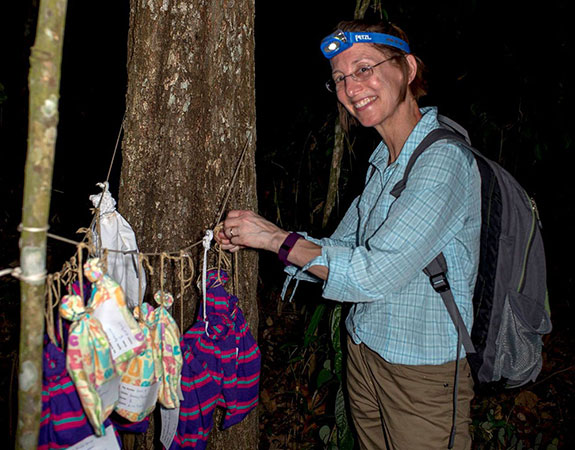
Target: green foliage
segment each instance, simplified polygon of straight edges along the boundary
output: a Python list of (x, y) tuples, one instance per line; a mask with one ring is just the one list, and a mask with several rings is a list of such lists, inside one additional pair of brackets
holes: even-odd
[(331, 360), (327, 359), (324, 363), (322, 368), (319, 372), (316, 379), (316, 385), (317, 389), (321, 389), (325, 384), (333, 380), (334, 376), (331, 364)]
[(492, 408), (483, 419), (474, 419), (472, 428), (475, 441), (480, 440), (486, 443), (490, 443), (507, 446), (506, 448), (511, 448), (517, 445), (517, 439), (515, 427), (502, 418), (496, 418), (495, 414)]
[(324, 314), (326, 307), (325, 303), (319, 303), (316, 307), (312, 316), (309, 323), (304, 336), (304, 340), (303, 344), (304, 348), (308, 348), (317, 335), (317, 330), (320, 322)]
[(330, 330), (331, 344), (333, 348), (334, 358), (334, 372), (339, 382), (341, 383), (343, 370), (343, 352), (341, 347), (342, 333), (341, 325), (342, 319), (341, 313), (342, 313), (342, 304), (336, 304), (331, 311), (330, 320)]
[(341, 346), (342, 336), (341, 318), (342, 304), (337, 304), (332, 307), (330, 318), (330, 334), (331, 342), (334, 358), (333, 373), (337, 380), (337, 391), (335, 401), (335, 422), (332, 435), (336, 437), (334, 444), (337, 443), (338, 450), (351, 450), (354, 446), (354, 439), (351, 428), (349, 424), (349, 414), (344, 393), (344, 387), (342, 378), (343, 370), (343, 354)]
[(475, 417), (472, 422), (471, 431), (473, 438), (474, 448), (478, 450), (497, 450), (501, 449), (512, 450), (557, 450), (559, 443), (559, 439), (555, 437), (550, 440), (546, 445), (543, 441), (543, 433), (540, 432), (530, 439), (520, 434), (516, 426), (509, 421), (510, 417), (503, 417), (501, 413), (501, 409), (499, 406), (497, 410), (491, 409), (485, 413), (483, 417)]
[(344, 395), (344, 390), (341, 382), (336, 395), (335, 410), (338, 449), (343, 450), (352, 450), (355, 442), (349, 422), (349, 413)]

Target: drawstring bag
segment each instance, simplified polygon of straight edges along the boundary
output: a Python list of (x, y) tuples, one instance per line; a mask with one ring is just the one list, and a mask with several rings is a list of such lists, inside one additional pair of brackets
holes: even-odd
[(92, 293), (89, 305), (93, 310), (93, 316), (100, 321), (108, 339), (111, 353), (116, 365), (116, 369), (119, 375), (123, 375), (127, 369), (128, 361), (145, 350), (146, 346), (144, 334), (126, 305), (124, 294), (120, 286), (108, 275), (104, 273), (100, 260), (96, 258), (91, 258), (84, 265), (84, 274), (92, 284)]
[[(183, 398), (180, 404), (179, 418), (176, 432), (169, 450), (174, 450), (186, 448), (194, 448), (200, 450), (206, 449), (208, 436), (213, 426), (213, 414), (221, 394), (221, 386), (224, 379), (216, 374), (221, 372), (217, 359), (212, 357), (215, 349), (210, 340), (206, 335), (206, 331), (203, 323), (199, 323), (186, 332), (182, 338), (183, 364), (181, 379), (181, 386)], [(216, 327), (208, 327), (208, 333), (213, 337), (218, 337), (218, 332), (230, 330), (220, 327), (216, 323)], [(202, 355), (198, 349), (193, 348), (194, 343), (201, 347), (205, 346), (210, 349), (206, 355)], [(210, 369), (216, 369), (214, 374)]]
[(248, 326), (242, 311), (238, 304), (238, 298), (227, 293), (223, 286), (228, 280), (228, 276), (224, 271), (220, 271), (221, 284), (212, 286), (208, 294), (213, 296), (216, 305), (222, 305), (224, 309), (227, 303), (228, 312), (233, 322), (236, 342), (237, 356), (237, 383), (235, 387), (236, 401), (235, 408), (228, 408), (223, 425), (224, 429), (238, 423), (253, 409), (257, 406), (259, 398), (259, 384), (261, 365), (261, 352)]
[(222, 286), (230, 279), (225, 272), (213, 270), (206, 274), (206, 293), (203, 312), (198, 313), (198, 321), (183, 335), (181, 343), (184, 354), (184, 366), (182, 372), (182, 390), (184, 398), (181, 404), (178, 428), (169, 450), (174, 450), (187, 447), (204, 449), (213, 424), (213, 413), (216, 405), (225, 408), (226, 412), (222, 429), (227, 428), (241, 421), (251, 410), (257, 406), (261, 357), (259, 349), (246, 323), (238, 303), (237, 297), (229, 295)]
[(120, 416), (131, 422), (140, 422), (154, 410), (157, 399), (162, 377), (162, 366), (158, 364), (157, 351), (152, 341), (152, 329), (150, 329), (151, 321), (154, 311), (150, 305), (143, 303), (141, 307), (136, 307), (133, 314), (141, 320), (141, 329), (145, 337), (147, 345), (145, 350), (127, 362), (127, 367), (121, 377), (118, 403), (115, 410)]
[(66, 356), (62, 350), (48, 339), (45, 339), (43, 354), (42, 412), (39, 434), (38, 449), (43, 450), (63, 448), (73, 448), (76, 444), (80, 447), (90, 441), (103, 445), (95, 448), (118, 449), (122, 446), (119, 439), (115, 434), (113, 426), (108, 418), (104, 423), (105, 433), (104, 437), (96, 438), (94, 434), (94, 430), (88, 421), (83, 409), (80, 399), (72, 381), (66, 370)]
[(78, 295), (66, 295), (62, 298), (59, 310), (62, 317), (74, 323), (69, 327), (66, 356), (66, 367), (79, 395), (85, 413), (92, 425), (97, 436), (102, 436), (105, 432), (103, 423), (113, 410), (117, 401), (119, 380), (116, 374), (114, 363), (107, 337), (98, 319), (94, 317), (90, 308), (85, 308), (83, 298)]
[(125, 295), (128, 306), (132, 309), (139, 304), (146, 289), (146, 280), (145, 273), (137, 270), (138, 264), (136, 253), (138, 249), (135, 235), (130, 225), (116, 209), (116, 202), (108, 190), (108, 182), (98, 184), (102, 189), (102, 193), (89, 196), (95, 208), (99, 208), (99, 223), (92, 228), (93, 240), (98, 245), (98, 251), (105, 249), (119, 250), (119, 252), (108, 252), (107, 257), (107, 272), (121, 287)]
[[(240, 422), (249, 412), (257, 406), (259, 397), (259, 384), (261, 361), (261, 354), (258, 346), (250, 331), (242, 311), (239, 306), (237, 297), (228, 293), (223, 286), (230, 280), (228, 274), (222, 270), (218, 271), (214, 270), (208, 272), (208, 287), (206, 295), (206, 302), (213, 315), (225, 317), (231, 323), (233, 339), (232, 343), (226, 343), (226, 348), (222, 350), (222, 358), (225, 354), (234, 364), (223, 364), (224, 369), (233, 369), (233, 381), (223, 382), (222, 387), (222, 396), (218, 404), (227, 409), (222, 427), (225, 429)], [(226, 376), (231, 380), (231, 375)], [(232, 349), (233, 354), (229, 354)]]
[(171, 294), (159, 291), (153, 296), (158, 306), (153, 312), (152, 341), (159, 359), (162, 369), (162, 374), (158, 397), (158, 401), (166, 408), (171, 409), (179, 407), (180, 403), (179, 395), (183, 360), (180, 345), (180, 331), (168, 310), (172, 305), (174, 300)]

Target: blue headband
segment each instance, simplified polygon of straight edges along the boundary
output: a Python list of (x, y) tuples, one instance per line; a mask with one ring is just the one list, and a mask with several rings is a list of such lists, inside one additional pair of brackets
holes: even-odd
[(346, 32), (338, 30), (322, 40), (321, 45), (321, 50), (325, 57), (329, 59), (351, 47), (354, 43), (365, 43), (382, 44), (397, 48), (407, 53), (410, 53), (409, 45), (403, 40), (395, 36), (387, 34), (368, 32)]

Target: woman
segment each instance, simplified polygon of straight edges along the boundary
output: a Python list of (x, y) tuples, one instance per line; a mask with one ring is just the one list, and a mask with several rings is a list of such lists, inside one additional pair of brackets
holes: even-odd
[(472, 296), (478, 264), (480, 220), (480, 180), (473, 156), (456, 142), (440, 141), (433, 144), (419, 157), (410, 174), (405, 189), (397, 199), (389, 193), (403, 175), (406, 164), (414, 149), (431, 130), (439, 127), (436, 108), (419, 108), (417, 101), (424, 92), (420, 62), (411, 52), (405, 35), (397, 26), (353, 21), (339, 23), (337, 32), (322, 40), (322, 52), (331, 62), (332, 78), (327, 84), (351, 119), (366, 127), (374, 127), (383, 140), (372, 154), (364, 191), (354, 201), (331, 238), (317, 239), (285, 231), (251, 211), (230, 211), (218, 239), (223, 248), (233, 252), (245, 246), (275, 252), (297, 278), (323, 280), (323, 297), (354, 304), (346, 321), (348, 337), (347, 384), (352, 414), (362, 449), (438, 449), (447, 447), (452, 425), (456, 425), (455, 448), (470, 448), (470, 402), (473, 396), (473, 383), (466, 360), (461, 359), (457, 400), (457, 419), (453, 418), (453, 386), (457, 348), (457, 333), (444, 305), (422, 269), (442, 251), (449, 267), (448, 280), (466, 325), (470, 330), (472, 319)]

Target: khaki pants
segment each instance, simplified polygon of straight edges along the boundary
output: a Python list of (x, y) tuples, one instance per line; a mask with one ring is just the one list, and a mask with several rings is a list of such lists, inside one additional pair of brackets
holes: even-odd
[[(455, 361), (441, 365), (420, 365), (416, 366), (391, 364), (363, 344), (357, 345), (348, 337), (347, 383), (353, 420), (356, 428), (361, 449), (412, 450), (426, 449), (424, 450), (447, 449), (452, 425), (453, 403), (453, 386), (455, 374)], [(470, 421), (470, 403), (473, 397), (473, 381), (466, 358), (460, 361), (456, 433), (453, 449), (471, 449), (471, 439), (469, 429)]]

